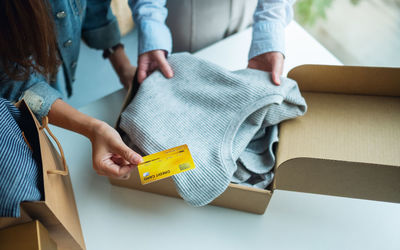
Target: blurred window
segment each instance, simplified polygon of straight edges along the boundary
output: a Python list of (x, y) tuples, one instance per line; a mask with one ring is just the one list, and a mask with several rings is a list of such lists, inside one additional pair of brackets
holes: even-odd
[(400, 67), (400, 0), (297, 0), (295, 7), (295, 20), (301, 25), (340, 60), (347, 65), (381, 66)]

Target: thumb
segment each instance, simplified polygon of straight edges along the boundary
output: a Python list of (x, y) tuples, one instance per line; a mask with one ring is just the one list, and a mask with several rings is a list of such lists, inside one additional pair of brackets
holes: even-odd
[(141, 83), (142, 83), (147, 76), (148, 66), (148, 65), (143, 63), (139, 63), (138, 70), (137, 75), (138, 73), (138, 82)]
[(127, 161), (132, 164), (137, 165), (143, 161), (142, 157), (137, 153), (131, 149), (127, 146), (123, 144), (118, 147), (116, 153), (120, 155)]
[(282, 54), (278, 53), (278, 57), (276, 58), (275, 56), (274, 59), (272, 61), (272, 68), (271, 72), (272, 82), (276, 85), (280, 85), (281, 83), (280, 76), (282, 75), (283, 69), (283, 65), (284, 63)]
[(272, 81), (275, 85), (279, 86), (280, 84), (280, 77), (278, 73), (273, 71), (272, 71), (271, 75), (272, 79)]
[(161, 71), (166, 78), (172, 78), (174, 74), (172, 69), (167, 60), (163, 52), (161, 53), (157, 53), (156, 56), (156, 60), (158, 64)]

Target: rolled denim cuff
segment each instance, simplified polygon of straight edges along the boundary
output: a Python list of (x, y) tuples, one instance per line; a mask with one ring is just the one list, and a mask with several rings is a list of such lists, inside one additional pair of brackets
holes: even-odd
[(82, 32), (82, 37), (89, 47), (97, 49), (107, 49), (112, 47), (116, 45), (120, 42), (121, 38), (121, 35), (119, 30), (118, 23), (116, 19), (114, 19), (106, 25), (99, 28), (92, 29), (88, 30)]
[(254, 57), (268, 52), (281, 52), (284, 57), (285, 49), (285, 28), (281, 22), (275, 22), (257, 22), (253, 24), (253, 36), (251, 45), (248, 57), (249, 60)]
[(58, 99), (62, 99), (62, 94), (45, 82), (38, 82), (24, 92), (21, 98), (25, 101), (36, 117), (41, 124), (43, 117), (47, 116), (53, 103)]
[(172, 50), (172, 39), (170, 31), (166, 25), (156, 21), (151, 20), (147, 20), (141, 22), (139, 26), (139, 44), (138, 51), (139, 55), (149, 51), (156, 50), (162, 50), (166, 51), (169, 56)]

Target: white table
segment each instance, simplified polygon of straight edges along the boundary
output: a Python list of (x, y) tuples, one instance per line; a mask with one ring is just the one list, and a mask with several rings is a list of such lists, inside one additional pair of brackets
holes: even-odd
[[(400, 249), (400, 238), (398, 232), (400, 225), (400, 205), (388, 203), (292, 192), (276, 190), (264, 215), (256, 215), (238, 211), (211, 206), (196, 208), (186, 205), (183, 200), (112, 186), (107, 178), (99, 176), (92, 170), (90, 141), (81, 136), (59, 128), (51, 127), (62, 143), (70, 170), (82, 227), (88, 250), (147, 249), (303, 249)], [(286, 72), (294, 66), (307, 63), (332, 64), (341, 64), (338, 60), (295, 23), (291, 23), (287, 29), (287, 47)], [(247, 62), (247, 52), (250, 42), (251, 30), (246, 30), (199, 52), (198, 56), (205, 58), (232, 70), (245, 67)], [(114, 125), (125, 93), (121, 90), (81, 108), (82, 112), (100, 119)]]

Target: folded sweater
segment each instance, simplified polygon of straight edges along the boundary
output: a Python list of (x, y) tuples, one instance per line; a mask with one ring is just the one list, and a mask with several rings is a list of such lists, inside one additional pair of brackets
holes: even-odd
[(304, 114), (306, 110), (306, 104), (300, 93), (296, 82), (284, 77), (280, 86), (273, 85), (270, 81), (270, 75), (266, 72), (250, 69), (241, 70), (232, 72), (187, 53), (179, 53), (171, 56), (168, 61), (174, 70), (174, 78), (166, 79), (160, 72), (156, 71), (143, 82), (134, 98), (121, 115), (120, 127), (129, 137), (132, 143), (145, 153), (150, 154), (187, 143), (192, 154), (196, 168), (173, 176), (179, 194), (190, 204), (196, 206), (206, 205), (224, 192), (237, 168), (236, 162), (257, 133), (261, 130), (287, 119), (293, 118)]
[(263, 127), (258, 131), (246, 148), (240, 155), (239, 159), (237, 161), (237, 169), (231, 178), (231, 182), (247, 186), (263, 189), (267, 188), (272, 183), (274, 175), (273, 170), (275, 163), (275, 154), (274, 150), (278, 142), (278, 125), (274, 125), (265, 128)]

